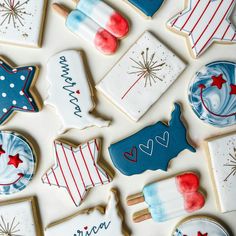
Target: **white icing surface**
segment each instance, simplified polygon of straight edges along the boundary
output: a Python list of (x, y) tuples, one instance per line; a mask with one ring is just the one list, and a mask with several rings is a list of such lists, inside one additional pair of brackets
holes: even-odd
[[(3, 1), (5, 0), (0, 0), (0, 9), (5, 11), (0, 11), (0, 42), (15, 44), (25, 46), (38, 47), (39, 41), (41, 34), (41, 30), (44, 13), (44, 8), (45, 0), (14, 0), (16, 1), (9, 0)], [(13, 8), (15, 12), (14, 18), (9, 14), (7, 18), (5, 14), (9, 10), (11, 1), (14, 3)]]
[(90, 126), (96, 126), (101, 127), (108, 126), (109, 122), (103, 120), (98, 118), (93, 117), (90, 112), (94, 107), (93, 99), (91, 91), (83, 61), (82, 54), (80, 51), (67, 50), (59, 53), (51, 57), (48, 63), (47, 68), (47, 77), (51, 84), (49, 92), (49, 97), (46, 103), (51, 105), (55, 107), (61, 118), (63, 122), (63, 129), (76, 128), (83, 129)]
[(236, 210), (236, 203), (235, 199), (236, 195), (236, 177), (235, 173), (236, 161), (236, 134), (232, 134), (227, 136), (218, 138), (214, 140), (208, 142), (208, 144), (211, 160), (213, 174), (220, 204), (221, 212), (227, 212)]
[[(147, 30), (136, 42), (96, 87), (119, 108), (133, 120), (138, 121), (147, 111), (151, 107), (179, 76), (185, 68), (184, 62), (182, 61), (165, 46), (150, 33)], [(146, 65), (146, 57), (147, 61), (152, 68), (152, 72), (151, 77), (144, 78), (145, 70), (143, 70), (141, 63)], [(144, 52), (144, 57), (142, 57), (142, 52)]]

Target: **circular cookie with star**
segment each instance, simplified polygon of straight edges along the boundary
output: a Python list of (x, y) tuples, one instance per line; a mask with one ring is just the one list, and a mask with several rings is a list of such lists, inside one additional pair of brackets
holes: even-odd
[(193, 110), (198, 117), (205, 122), (211, 125), (219, 127), (224, 127), (234, 125), (236, 122), (236, 65), (234, 62), (224, 61), (217, 61), (206, 65), (197, 72), (194, 77), (190, 84), (189, 89), (189, 101), (191, 105)]
[(229, 232), (219, 223), (215, 220), (211, 218), (204, 216), (197, 216), (195, 217), (190, 217), (184, 220), (177, 225), (173, 232), (172, 236), (212, 236), (210, 235), (219, 236), (230, 236)]
[(0, 195), (9, 195), (20, 191), (24, 189), (28, 185), (32, 178), (34, 174), (36, 167), (36, 156), (32, 147), (30, 143), (21, 135), (14, 132), (0, 131)]

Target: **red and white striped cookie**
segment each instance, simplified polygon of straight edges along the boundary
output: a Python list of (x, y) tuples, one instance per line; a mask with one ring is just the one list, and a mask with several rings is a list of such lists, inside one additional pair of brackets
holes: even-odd
[(172, 18), (168, 23), (168, 27), (181, 33), (185, 34), (188, 38), (190, 43), (190, 47), (192, 51), (195, 58), (199, 57), (213, 42), (234, 43), (236, 42), (236, 30), (232, 23), (230, 22), (229, 18), (236, 3), (236, 0), (188, 0), (188, 7), (184, 10)]
[(100, 148), (100, 143), (98, 139), (94, 139), (86, 143), (77, 147), (76, 148), (67, 144), (57, 141), (54, 142), (54, 152), (56, 160), (56, 164), (45, 173), (42, 178), (42, 182), (51, 186), (56, 186), (59, 188), (66, 188), (71, 198), (76, 206), (79, 206), (84, 199), (88, 190), (93, 187), (107, 184), (111, 182), (111, 178), (106, 171), (101, 168), (98, 163), (98, 160)]

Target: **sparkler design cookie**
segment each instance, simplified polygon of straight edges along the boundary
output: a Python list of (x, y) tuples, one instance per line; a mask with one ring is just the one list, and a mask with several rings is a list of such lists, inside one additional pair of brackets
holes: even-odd
[(77, 147), (63, 143), (59, 141), (54, 141), (54, 151), (55, 155), (56, 163), (52, 168), (50, 168), (42, 178), (42, 182), (51, 186), (55, 186), (59, 188), (65, 188), (76, 206), (79, 206), (83, 200), (84, 200), (89, 189), (98, 186), (107, 184), (111, 182), (112, 180), (107, 171), (103, 170), (100, 163), (98, 161), (100, 149), (100, 144), (99, 140), (95, 139)]
[(216, 137), (211, 139), (207, 140), (207, 144), (206, 146), (208, 151), (209, 165), (210, 171), (212, 174), (214, 186), (216, 190), (217, 196), (217, 204), (221, 212), (227, 212), (236, 210), (236, 204), (235, 200), (236, 192), (235, 186), (236, 180), (236, 133), (223, 136)]
[(189, 91), (189, 101), (195, 114), (202, 120), (207, 123), (219, 127), (224, 127), (236, 124), (236, 64), (233, 62), (221, 61), (217, 61), (206, 65), (198, 71), (190, 84)]
[(41, 42), (43, 27), (44, 20), (45, 16), (46, 0), (0, 0), (0, 42), (20, 45), (22, 46), (37, 47), (41, 47)]
[(123, 218), (122, 218), (118, 208), (119, 201), (115, 190), (111, 190), (111, 191), (107, 207), (106, 208), (99, 206), (81, 211), (76, 214), (72, 216), (51, 224), (47, 227), (45, 232), (47, 236), (56, 236), (54, 235), (61, 236), (69, 235), (78, 236), (83, 235), (94, 236), (98, 235), (107, 236), (129, 236), (129, 233), (124, 230), (122, 226), (122, 222)]
[(90, 113), (94, 106), (91, 93), (91, 87), (88, 80), (84, 65), (82, 56), (82, 52), (70, 50), (59, 53), (50, 58), (47, 67), (47, 75), (48, 79), (51, 83), (49, 97), (46, 103), (54, 106), (57, 110), (59, 114), (63, 121), (63, 126), (65, 129), (72, 128), (76, 128), (83, 129), (90, 126), (96, 126), (101, 127), (109, 125), (109, 122), (103, 120), (98, 118), (93, 117)]
[(101, 92), (134, 121), (138, 121), (148, 110), (161, 96), (174, 82), (186, 67), (183, 61), (181, 60), (160, 42), (149, 32), (145, 32), (119, 61), (108, 73), (100, 83), (96, 87)]
[(236, 30), (232, 23), (230, 22), (229, 18), (234, 8), (236, 1), (234, 0), (187, 0), (187, 8), (172, 18), (168, 23), (168, 27), (176, 31), (185, 35), (188, 39), (189, 45), (192, 53), (195, 58), (199, 57), (199, 56), (211, 46), (213, 42), (232, 43), (236, 43)]
[(0, 126), (9, 119), (13, 112), (17, 111), (30, 112), (38, 112), (39, 110), (37, 103), (36, 104), (37, 100), (34, 100), (32, 90), (33, 85), (34, 81), (37, 77), (39, 68), (35, 66), (31, 66), (14, 68), (7, 63), (4, 59), (0, 57), (0, 94), (1, 98), (0, 109)]
[(181, 152), (186, 149), (190, 150), (192, 152), (196, 151), (188, 142), (186, 137), (187, 133), (186, 129), (181, 119), (181, 112), (179, 104), (175, 104), (175, 108), (172, 114), (171, 120), (168, 125), (160, 121), (153, 125), (147, 127), (134, 134), (131, 136), (111, 145), (109, 148), (109, 152), (113, 163), (117, 169), (125, 175), (129, 175), (128, 176), (142, 173), (147, 170), (156, 170), (160, 169), (166, 171), (168, 167), (170, 161), (174, 158)]
[(34, 174), (36, 167), (36, 157), (33, 149), (27, 140), (22, 136), (14, 132), (0, 131), (0, 195), (7, 195), (15, 193), (21, 191), (28, 185), (32, 178)]

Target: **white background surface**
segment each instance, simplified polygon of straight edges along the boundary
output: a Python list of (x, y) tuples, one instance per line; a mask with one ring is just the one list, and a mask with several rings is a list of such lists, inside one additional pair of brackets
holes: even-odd
[[(215, 201), (207, 164), (201, 144), (205, 138), (225, 133), (235, 130), (235, 126), (221, 129), (210, 126), (197, 119), (187, 101), (187, 91), (188, 85), (194, 73), (205, 64), (219, 59), (236, 61), (236, 45), (226, 45), (216, 44), (197, 60), (192, 59), (186, 45), (185, 38), (168, 30), (165, 25), (168, 19), (184, 8), (184, 1), (167, 0), (152, 21), (146, 20), (136, 12), (122, 0), (106, 0), (112, 5), (128, 16), (131, 22), (131, 31), (128, 37), (122, 40), (118, 53), (113, 56), (104, 56), (95, 50), (91, 46), (72, 34), (65, 28), (63, 19), (55, 14), (50, 7), (48, 8), (44, 38), (42, 49), (31, 49), (12, 46), (0, 45), (0, 54), (12, 60), (16, 65), (37, 64), (42, 68), (36, 86), (43, 100), (47, 97), (46, 64), (49, 57), (62, 50), (69, 49), (83, 49), (86, 53), (86, 57), (90, 68), (94, 83), (97, 83), (143, 32), (145, 30), (149, 30), (187, 62), (188, 66), (186, 70), (175, 83), (142, 119), (137, 123), (132, 122), (104, 97), (96, 93), (97, 101), (97, 111), (106, 118), (113, 119), (110, 128), (90, 128), (82, 131), (74, 129), (60, 136), (58, 134), (61, 122), (54, 109), (48, 106), (44, 106), (42, 111), (37, 114), (19, 113), (0, 129), (7, 130), (15, 130), (24, 134), (32, 140), (37, 142), (36, 149), (38, 153), (39, 163), (36, 175), (30, 185), (22, 192), (9, 197), (0, 197), (0, 201), (12, 198), (34, 195), (38, 197), (44, 227), (51, 222), (62, 218), (84, 208), (107, 202), (108, 190), (112, 187), (117, 187), (121, 193), (122, 206), (125, 210), (126, 222), (134, 236), (140, 236), (166, 236), (170, 235), (177, 222), (185, 217), (183, 217), (161, 224), (155, 223), (151, 220), (138, 224), (132, 223), (131, 216), (133, 212), (145, 208), (145, 204), (130, 208), (125, 205), (125, 198), (129, 195), (141, 191), (143, 186), (152, 181), (173, 175), (182, 171), (195, 170), (201, 174), (201, 185), (207, 192), (207, 201), (205, 206), (198, 214), (208, 214), (219, 218), (229, 225), (236, 236), (236, 227), (235, 223), (236, 212), (221, 214), (216, 210)], [(138, 176), (127, 177), (117, 172), (114, 181), (109, 185), (91, 190), (85, 202), (78, 209), (74, 206), (67, 192), (41, 184), (41, 177), (44, 173), (54, 162), (52, 145), (55, 138), (62, 138), (66, 140), (71, 140), (78, 144), (95, 137), (101, 137), (103, 141), (103, 159), (111, 165), (107, 149), (110, 143), (117, 141), (137, 131), (142, 128), (159, 120), (169, 120), (174, 101), (180, 101), (183, 105), (183, 114), (188, 125), (190, 135), (197, 147), (197, 153), (184, 152), (171, 162), (170, 168), (167, 173), (159, 171), (147, 172)], [(63, 0), (70, 8), (74, 7), (71, 0)]]

